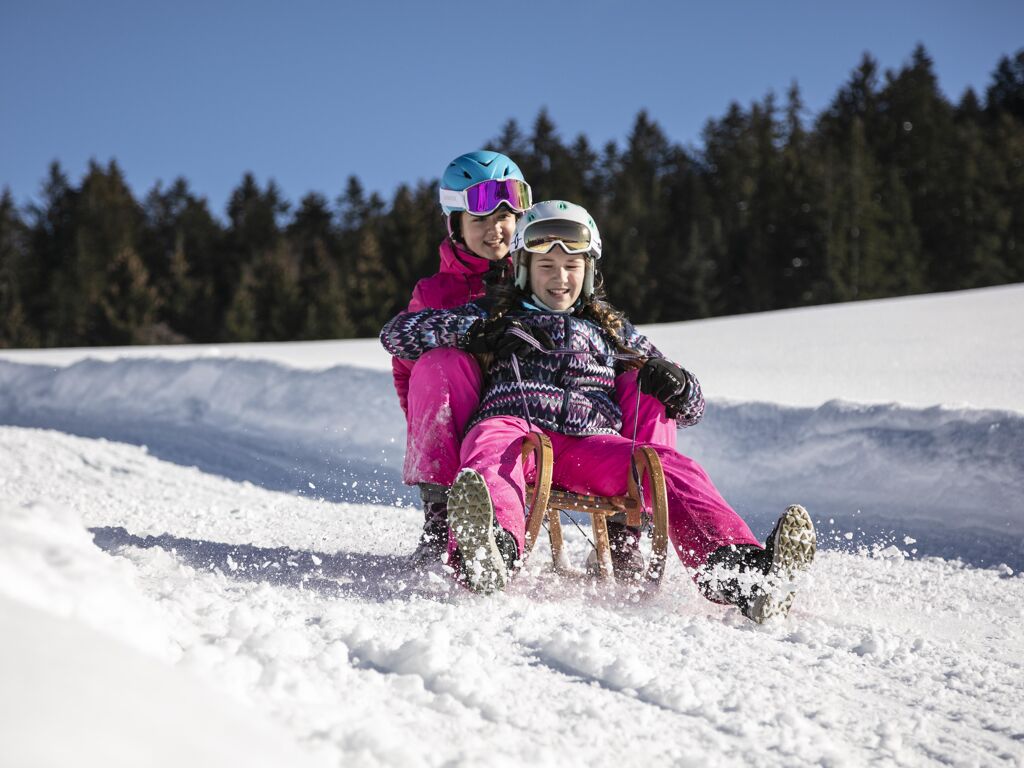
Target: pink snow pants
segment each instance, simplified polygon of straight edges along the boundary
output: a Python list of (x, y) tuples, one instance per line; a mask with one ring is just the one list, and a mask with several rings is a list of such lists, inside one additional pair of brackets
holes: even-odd
[(436, 348), (422, 355), (416, 362), (410, 373), (407, 412), (407, 446), (402, 477), (406, 484), (433, 483), (450, 487), (459, 469), (460, 446), (466, 427), (480, 400), (482, 376), (477, 360), (470, 354), (453, 348)]
[[(669, 537), (680, 559), (688, 568), (698, 568), (716, 548), (732, 544), (759, 544), (747, 525), (722, 497), (702, 467), (693, 460), (663, 445), (654, 445), (664, 468), (669, 510)], [(477, 471), (487, 483), (498, 523), (514, 536), (522, 553), (525, 539), (525, 477), (520, 457), (522, 440), (531, 429), (525, 420), (513, 417), (494, 417), (478, 423), (466, 435), (461, 449), (462, 466)], [(573, 437), (545, 430), (553, 449), (553, 485), (577, 493), (601, 495), (621, 495), (626, 493), (632, 446), (630, 438), (617, 435)]]
[[(409, 383), (407, 421), (407, 447), (402, 478), (406, 484), (432, 483), (450, 487), (460, 467), (460, 446), (467, 424), (479, 404), (482, 381), (482, 375), (477, 361), (471, 354), (453, 348), (438, 348), (423, 354), (412, 368)], [(638, 403), (637, 373), (632, 370), (616, 378), (616, 395), (623, 412), (623, 434), (631, 437), (636, 423), (638, 442), (650, 443), (674, 449), (676, 444), (676, 422), (666, 417), (664, 407), (655, 397), (640, 394)]]

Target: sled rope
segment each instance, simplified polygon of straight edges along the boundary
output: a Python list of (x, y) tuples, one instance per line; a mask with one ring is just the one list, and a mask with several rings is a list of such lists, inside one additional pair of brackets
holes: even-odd
[[(611, 353), (604, 355), (597, 355), (591, 352), (564, 347), (547, 348), (533, 335), (522, 329), (512, 326), (506, 332), (515, 336), (543, 354), (583, 356), (591, 355), (618, 360), (647, 360), (645, 356), (634, 353)], [(631, 472), (638, 489), (640, 498), (643, 499), (642, 476), (633, 458), (636, 447), (641, 393), (638, 385), (636, 399), (636, 407), (634, 413), (634, 421), (631, 440), (630, 461)], [(518, 357), (514, 353), (511, 357), (512, 367), (520, 390), (529, 431), (534, 431), (524, 386), (519, 367)], [(641, 527), (641, 533), (649, 515), (644, 515), (644, 523)]]
[[(569, 347), (557, 347), (550, 349), (543, 344), (532, 334), (512, 326), (506, 332), (525, 342), (538, 351), (547, 354), (569, 354), (577, 356), (590, 355), (617, 360), (640, 360), (647, 359), (641, 354), (626, 352), (611, 352), (607, 354), (598, 354), (592, 351), (586, 351)], [(522, 383), (522, 376), (519, 372), (519, 356), (512, 354), (512, 371), (515, 375), (516, 382), (519, 386), (519, 393), (522, 397), (522, 407), (526, 417), (526, 424), (530, 432), (534, 431), (534, 420), (529, 418), (529, 403), (526, 399), (526, 388)], [(633, 442), (630, 446), (630, 455), (632, 458), (637, 442), (637, 424), (640, 418), (640, 390), (638, 386), (637, 391), (637, 412), (633, 421)], [(633, 470), (635, 477), (637, 470), (634, 465)]]

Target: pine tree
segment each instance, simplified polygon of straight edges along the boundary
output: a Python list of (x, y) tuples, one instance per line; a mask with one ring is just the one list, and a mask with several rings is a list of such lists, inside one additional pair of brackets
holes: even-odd
[(567, 200), (577, 201), (590, 211), (597, 210), (605, 193), (605, 189), (599, 168), (599, 158), (585, 135), (580, 134), (569, 149), (569, 162), (574, 171), (576, 183), (576, 187), (567, 194)]
[(227, 341), (236, 342), (246, 342), (259, 340), (259, 321), (257, 313), (257, 303), (254, 295), (256, 286), (256, 281), (253, 265), (248, 264), (243, 267), (238, 284), (224, 315), (222, 338)]
[(659, 276), (655, 288), (661, 308), (659, 319), (666, 321), (708, 317), (713, 297), (714, 264), (710, 256), (706, 236), (701, 224), (708, 214), (706, 201), (703, 196), (703, 185), (694, 163), (683, 149), (676, 147), (671, 150), (663, 182), (665, 204), (667, 208), (665, 227), (653, 266), (654, 273)]
[(956, 110), (950, 174), (947, 180), (952, 205), (949, 215), (951, 219), (949, 250), (955, 254), (958, 266), (956, 278), (957, 287), (966, 288), (1004, 283), (1010, 279), (1010, 272), (1000, 250), (1012, 215), (999, 190), (1006, 187), (1007, 166), (986, 140), (987, 122), (976, 94), (968, 88)]
[(154, 343), (165, 340), (154, 328), (154, 322), (159, 303), (157, 291), (149, 282), (148, 272), (139, 257), (131, 247), (124, 247), (113, 256), (106, 269), (106, 278), (99, 298), (97, 310), (98, 316), (94, 322), (98, 338), (102, 339), (103, 343), (120, 345)]
[(404, 185), (398, 188), (390, 208), (382, 218), (380, 232), (382, 257), (385, 265), (399, 288), (386, 310), (393, 315), (405, 308), (414, 286), (418, 280), (436, 271), (438, 267), (438, 243), (447, 235), (440, 208), (436, 201), (436, 187), (421, 184), (415, 191)]
[(28, 228), (21, 219), (10, 190), (5, 187), (0, 195), (0, 347), (30, 347), (38, 344), (38, 334), (29, 322), (23, 303), (24, 279), (28, 271), (27, 266), (31, 257), (28, 240)]
[(663, 308), (656, 287), (660, 272), (654, 265), (662, 266), (661, 259), (668, 258), (662, 249), (667, 217), (660, 201), (664, 192), (663, 179), (668, 170), (671, 147), (660, 127), (643, 111), (638, 114), (628, 140), (625, 152), (618, 158), (619, 168), (610, 196), (612, 203), (603, 222), (598, 220), (605, 248), (611, 257), (601, 267), (608, 279), (607, 292), (612, 301), (638, 322), (651, 322), (660, 319)]
[(708, 246), (718, 277), (714, 314), (733, 314), (749, 310), (748, 300), (756, 294), (759, 286), (750, 284), (752, 273), (748, 267), (753, 257), (755, 220), (752, 213), (753, 198), (757, 189), (755, 144), (752, 140), (752, 118), (735, 102), (720, 121), (708, 121), (703, 133), (704, 145), (702, 161), (705, 190), (712, 213)]
[(345, 191), (339, 199), (342, 226), (341, 239), (346, 266), (345, 277), (345, 291), (349, 299), (349, 312), (355, 326), (357, 335), (367, 337), (376, 336), (385, 322), (390, 318), (398, 293), (397, 282), (385, 264), (381, 242), (381, 222), (384, 204), (375, 193), (367, 197), (359, 180), (354, 176), (349, 178)]
[[(224, 319), (224, 338), (240, 341), (239, 334), (253, 334), (252, 340), (279, 339), (295, 326), (292, 319), (297, 311), (293, 285), (295, 273), (282, 239), (280, 220), (290, 207), (272, 180), (261, 190), (252, 175), (247, 173), (239, 187), (232, 194), (228, 206), (230, 224), (215, 275), (215, 292), (220, 306), (229, 306), (236, 315), (230, 324)], [(255, 312), (255, 319), (250, 322), (248, 313)], [(237, 316), (238, 311), (246, 317), (244, 321)], [(278, 301), (293, 302), (279, 306)]]
[(813, 141), (814, 137), (805, 130), (803, 119), (804, 107), (798, 86), (794, 81), (788, 92), (779, 165), (781, 191), (775, 216), (776, 242), (774, 271), (777, 282), (777, 307), (791, 307), (813, 302), (814, 276), (826, 248), (825, 235), (824, 184), (824, 168)]
[(957, 287), (961, 255), (952, 249), (955, 238), (956, 221), (952, 211), (959, 206), (949, 184), (955, 151), (952, 107), (938, 89), (932, 60), (920, 44), (913, 52), (910, 63), (897, 72), (887, 72), (887, 83), (879, 94), (879, 113), (875, 156), (882, 166), (896, 169), (900, 184), (909, 196), (914, 225), (921, 243), (920, 257), (926, 280), (924, 288), (928, 290), (948, 290)]
[[(524, 135), (515, 119), (508, 119), (502, 127), (498, 136), (487, 143), (485, 149), (500, 152), (508, 156), (522, 168), (531, 152), (528, 140)], [(530, 182), (530, 176), (526, 175), (527, 181)]]
[(1000, 60), (987, 92), (985, 109), (989, 124), (985, 133), (987, 147), (1000, 166), (996, 175), (989, 177), (1003, 213), (997, 225), (1000, 233), (1000, 260), (1009, 281), (1024, 281), (1024, 48), (1012, 58), (1004, 57)]
[(301, 339), (333, 339), (351, 337), (354, 333), (354, 327), (348, 312), (347, 297), (344, 292), (340, 266), (340, 241), (327, 200), (315, 192), (304, 197), (292, 223), (288, 227), (287, 234), (290, 250), (299, 256), (300, 262), (298, 285), (301, 306), (306, 307), (302, 324)]
[(71, 338), (65, 336), (63, 319), (68, 313), (63, 304), (67, 296), (59, 290), (61, 273), (72, 267), (75, 239), (73, 219), (79, 192), (73, 188), (57, 162), (51, 164), (41, 191), (42, 204), (30, 206), (31, 226), (31, 258), (23, 281), (24, 306), (30, 325), (39, 331), (41, 346), (54, 346), (75, 343)]
[(1024, 49), (1020, 49), (1013, 58), (1006, 56), (1002, 57), (993, 76), (993, 80), (986, 93), (986, 108), (993, 116), (1000, 113), (1006, 113), (1019, 120), (1024, 121)]
[(1005, 214), (1005, 221), (1000, 221), (999, 226), (1001, 244), (1000, 249), (1001, 261), (1005, 266), (1007, 278), (1012, 281), (1024, 281), (1024, 123), (1008, 113), (1002, 113), (997, 116), (991, 132), (990, 146), (995, 152), (1000, 164), (1000, 173), (995, 176), (995, 192)]
[[(52, 279), (56, 315), (55, 330), (59, 343), (74, 345), (99, 345), (122, 342), (124, 335), (111, 321), (104, 303), (109, 295), (107, 282), (117, 274), (118, 269), (133, 269), (125, 265), (137, 256), (137, 240), (142, 218), (141, 210), (131, 193), (117, 164), (112, 160), (105, 169), (93, 161), (74, 200), (71, 216), (69, 252), (61, 254), (62, 260)], [(152, 312), (134, 313), (132, 317), (152, 317)], [(149, 296), (149, 292), (141, 291), (139, 297)], [(143, 266), (141, 276), (147, 279)]]
[(306, 307), (303, 303), (300, 287), (300, 272), (297, 255), (290, 249), (287, 242), (280, 240), (274, 248), (263, 250), (253, 265), (254, 286), (253, 291), (256, 306), (258, 329), (258, 339), (262, 341), (290, 341), (302, 336), (306, 315)]
[(205, 199), (196, 197), (190, 190), (186, 179), (178, 178), (165, 191), (158, 183), (146, 197), (143, 208), (146, 217), (139, 250), (160, 298), (163, 333), (168, 341), (212, 342), (218, 339), (224, 308), (217, 298), (219, 263), (225, 235), (223, 229), (210, 212)]

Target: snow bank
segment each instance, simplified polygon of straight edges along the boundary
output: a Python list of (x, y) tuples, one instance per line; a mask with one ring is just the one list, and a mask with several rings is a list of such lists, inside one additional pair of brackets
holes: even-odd
[[(914, 538), (916, 554), (961, 558), (974, 564), (1024, 566), (1024, 496), (1024, 413), (941, 407), (918, 409), (894, 405), (861, 405), (836, 401), (814, 408), (712, 400), (702, 425), (679, 432), (680, 449), (702, 462), (724, 494), (758, 530), (766, 530), (788, 503), (803, 502), (823, 526), (825, 545), (843, 547)], [(342, 366), (314, 372), (265, 362), (207, 359), (187, 361), (134, 359), (111, 362), (83, 361), (61, 369), (0, 362), (0, 422), (145, 445), (152, 455), (260, 486), (333, 500), (372, 503), (417, 502), (400, 478), (405, 426), (386, 373)]]
[(716, 397), (810, 407), (836, 399), (871, 404), (895, 403), (915, 407), (945, 406), (1024, 411), (1024, 283), (974, 290), (828, 305), (644, 327), (645, 332), (669, 356), (680, 361), (698, 374), (706, 392)]
[(1024, 413), (937, 407), (918, 410), (894, 405), (864, 405), (835, 401), (816, 408), (790, 408), (771, 404), (713, 403), (699, 428), (680, 431), (680, 449), (700, 459), (727, 499), (748, 519), (767, 527), (787, 504), (799, 501), (812, 511), (828, 546), (846, 549), (878, 542), (903, 544), (906, 537), (916, 540), (910, 548), (918, 555), (937, 555), (985, 566), (1007, 563), (1020, 570), (1024, 563)]
[(157, 456), (236, 479), (258, 483), (267, 487), (305, 492), (315, 483), (318, 495), (338, 500), (391, 501), (404, 492), (399, 476), (404, 450), (403, 422), (388, 374), (341, 366), (324, 371), (299, 370), (268, 362), (206, 358), (181, 362), (158, 359), (132, 359), (108, 363), (88, 359), (65, 368), (0, 363), (0, 423), (55, 429), (80, 435), (146, 445)]

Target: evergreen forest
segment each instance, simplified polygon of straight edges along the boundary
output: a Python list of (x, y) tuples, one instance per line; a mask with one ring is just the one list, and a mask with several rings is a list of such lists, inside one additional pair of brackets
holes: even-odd
[[(483, 147), (504, 151), (519, 163), (539, 199), (560, 198), (580, 202), (592, 212), (603, 233), (609, 299), (638, 323), (664, 322), (844, 301), (953, 290), (1024, 281), (1024, 50), (998, 61), (983, 95), (968, 89), (954, 104), (940, 91), (928, 51), (919, 46), (900, 69), (883, 72), (867, 53), (820, 115), (808, 116), (795, 83), (782, 100), (772, 93), (746, 107), (734, 103), (723, 116), (707, 120), (698, 148), (675, 144), (647, 112), (639, 112), (623, 145), (593, 146), (584, 134), (566, 142), (545, 109), (527, 130), (511, 119)], [(77, 185), (56, 162), (48, 169), (36, 204), (19, 208), (8, 188), (0, 194), (0, 347), (31, 347), (320, 339), (375, 336), (384, 322), (406, 306), (416, 280), (437, 271), (437, 246), (446, 234), (433, 179), (400, 186), (389, 201), (349, 177), (334, 200), (312, 192), (293, 205), (272, 181), (262, 187), (247, 173), (233, 192), (221, 219), (184, 177), (135, 199), (116, 160), (105, 164), (93, 161)]]

